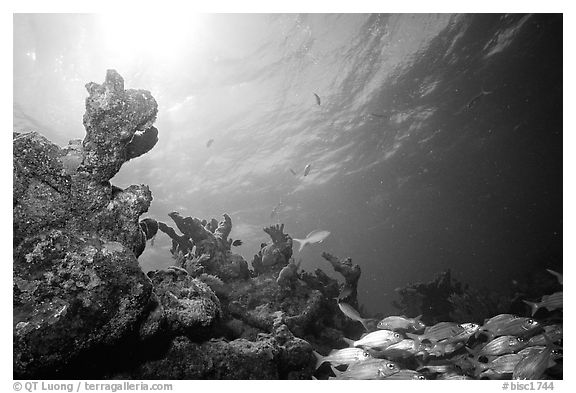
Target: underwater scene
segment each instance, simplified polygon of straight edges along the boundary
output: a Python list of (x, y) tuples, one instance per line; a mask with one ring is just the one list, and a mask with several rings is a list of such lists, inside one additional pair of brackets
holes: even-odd
[(17, 379), (92, 379), (427, 380), (470, 379), (563, 380), (563, 154), (563, 14), (172, 14), (166, 15), (94, 14), (13, 14), (13, 377)]

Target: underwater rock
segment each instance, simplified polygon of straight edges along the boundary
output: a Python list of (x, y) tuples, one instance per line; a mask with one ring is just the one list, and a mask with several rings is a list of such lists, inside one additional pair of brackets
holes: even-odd
[(176, 337), (172, 342), (166, 354), (160, 359), (146, 362), (128, 375), (118, 375), (119, 378), (160, 379), (310, 379), (313, 372), (313, 363), (312, 348), (309, 343), (286, 333), (286, 329), (279, 327), (277, 334), (261, 335), (254, 342), (242, 338), (227, 342), (221, 339), (214, 339), (201, 343), (195, 343), (185, 337)]
[(133, 253), (119, 242), (103, 241), (96, 237), (84, 237), (62, 230), (52, 230), (43, 234), (26, 239), (15, 249), (13, 302), (14, 312), (14, 373), (19, 379), (55, 375), (64, 370), (79, 355), (99, 345), (116, 343), (135, 328), (142, 317), (152, 291), (150, 282), (141, 270)]
[(209, 286), (202, 282), (189, 276), (186, 271), (175, 269), (149, 271), (148, 273), (156, 295), (162, 308), (166, 326), (170, 335), (196, 335), (200, 329), (209, 327), (222, 313), (219, 300)]
[[(157, 140), (157, 131), (149, 131), (156, 119), (157, 111), (157, 103), (150, 93), (145, 90), (124, 89), (124, 79), (114, 70), (108, 70), (103, 85), (91, 82), (86, 85), (89, 96), (86, 100), (86, 110), (83, 120), (87, 132), (83, 142), (84, 158), (80, 170), (90, 174), (92, 179), (96, 181), (106, 181), (112, 178), (119, 170), (123, 163), (150, 150), (156, 144), (146, 140)], [(133, 145), (130, 145), (136, 132), (140, 133)], [(142, 143), (141, 138), (147, 141)], [(135, 145), (141, 146), (136, 149)]]
[(213, 233), (207, 229), (208, 224), (204, 224), (201, 219), (189, 217), (182, 217), (177, 211), (169, 214), (182, 234), (178, 235), (174, 229), (163, 223), (159, 222), (159, 229), (170, 236), (173, 242), (172, 254), (177, 257), (181, 252), (184, 257), (179, 257), (181, 266), (194, 275), (205, 273), (217, 276), (225, 282), (238, 279), (242, 280), (249, 278), (250, 274), (248, 264), (241, 255), (230, 253), (230, 243), (227, 238), (232, 228), (232, 221), (228, 215), (224, 214), (222, 220), (215, 229)]
[(109, 181), (126, 161), (149, 150), (154, 145), (148, 141), (145, 148), (130, 146), (136, 132), (149, 139), (156, 131), (151, 131), (158, 106), (148, 91), (140, 90), (124, 90), (122, 77), (110, 69), (103, 84), (89, 83), (84, 120), (86, 135), (83, 141), (73, 140), (63, 149), (34, 131), (26, 134), (13, 133), (13, 169), (14, 323), (14, 374), (29, 379), (63, 374), (73, 361), (97, 347), (114, 345), (127, 335), (133, 334), (150, 309), (149, 302), (152, 286), (139, 267), (136, 259), (145, 248), (146, 236), (138, 222), (140, 215), (147, 211), (152, 200), (151, 192), (146, 185), (133, 185), (123, 190), (111, 185)]
[(284, 224), (279, 225), (274, 225), (262, 229), (269, 235), (272, 240), (272, 244), (267, 245), (261, 248), (259, 252), (253, 257), (252, 266), (256, 275), (258, 275), (273, 270), (279, 272), (284, 266), (288, 264), (293, 252), (292, 248), (293, 242), (291, 237), (283, 232)]
[(361, 269), (359, 265), (353, 265), (350, 257), (344, 259), (338, 258), (327, 252), (322, 252), (322, 257), (329, 262), (330, 262), (335, 271), (341, 274), (345, 280), (345, 284), (343, 288), (347, 290), (349, 294), (340, 300), (347, 299), (346, 301), (353, 306), (357, 306), (357, 286), (361, 273)]

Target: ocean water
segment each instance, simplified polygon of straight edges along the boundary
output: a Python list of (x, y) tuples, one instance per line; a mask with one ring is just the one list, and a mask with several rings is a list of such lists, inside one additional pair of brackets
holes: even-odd
[[(36, 129), (59, 145), (84, 136), (82, 121), (87, 81), (102, 83), (107, 69), (114, 68), (124, 77), (126, 88), (149, 89), (158, 102), (159, 141), (151, 152), (124, 165), (112, 183), (123, 188), (135, 183), (150, 185), (154, 199), (146, 216), (172, 225), (168, 212), (208, 219), (228, 213), (234, 222), (231, 237), (245, 242), (234, 250), (250, 262), (261, 242), (269, 240), (262, 227), (284, 222), (286, 232), (297, 239), (316, 229), (329, 230), (330, 237), (295, 254), (307, 271), (319, 268), (338, 278), (320, 254), (324, 250), (340, 257), (349, 257), (363, 268), (358, 293), (365, 312), (394, 314), (395, 289), (411, 282), (431, 280), (439, 271), (450, 269), (454, 278), (481, 290), (507, 294), (513, 283), (547, 267), (562, 272), (562, 15), (336, 14), (222, 14), (149, 16), (57, 14), (15, 14), (14, 21), (14, 129)], [(138, 260), (145, 271), (171, 266), (170, 239), (160, 232)], [(310, 174), (303, 176), (304, 167), (310, 163)]]

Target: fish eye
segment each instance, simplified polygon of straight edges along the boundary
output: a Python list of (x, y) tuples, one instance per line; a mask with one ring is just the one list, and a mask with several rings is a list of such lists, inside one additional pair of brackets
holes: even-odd
[(421, 375), (418, 375), (416, 378), (416, 379), (421, 380), (425, 380), (425, 377)]
[(386, 365), (389, 369), (393, 370), (391, 369), (395, 369), (395, 364), (391, 363), (387, 363)]
[(525, 342), (526, 340), (522, 337), (516, 337), (517, 341), (520, 342)]
[(394, 335), (395, 338), (400, 338), (400, 334), (396, 333)]

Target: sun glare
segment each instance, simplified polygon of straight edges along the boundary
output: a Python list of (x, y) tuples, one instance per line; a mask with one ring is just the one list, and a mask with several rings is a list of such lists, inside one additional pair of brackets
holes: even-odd
[(98, 14), (98, 23), (102, 36), (102, 41), (105, 51), (116, 62), (120, 62), (126, 65), (139, 60), (169, 62), (174, 60), (184, 51), (188, 51), (198, 44), (196, 36), (202, 22), (201, 15), (185, 13), (177, 14), (160, 14), (147, 13), (143, 14)]

